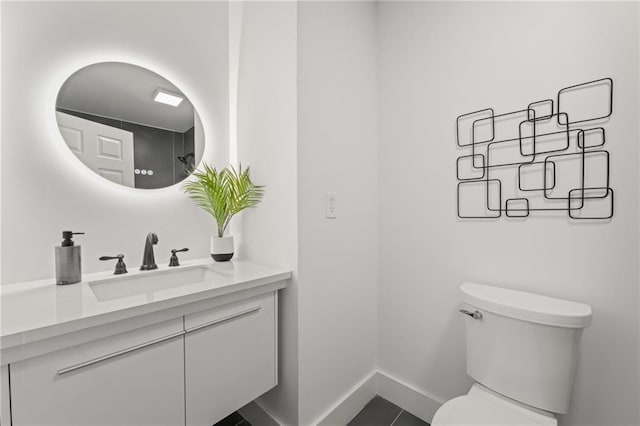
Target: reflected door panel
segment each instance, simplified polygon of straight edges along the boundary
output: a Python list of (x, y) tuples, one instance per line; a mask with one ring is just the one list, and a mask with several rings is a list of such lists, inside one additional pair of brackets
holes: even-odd
[(58, 125), (64, 140), (74, 154), (87, 166), (100, 175), (113, 182), (134, 188), (134, 161), (133, 136), (131, 132), (98, 123), (60, 112), (56, 112)]

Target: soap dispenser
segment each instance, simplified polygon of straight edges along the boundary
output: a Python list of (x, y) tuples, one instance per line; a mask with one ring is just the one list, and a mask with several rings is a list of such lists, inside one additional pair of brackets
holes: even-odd
[(60, 246), (55, 246), (56, 280), (56, 284), (63, 285), (77, 283), (81, 281), (81, 246), (75, 246), (73, 240), (72, 241), (73, 235), (84, 234), (83, 232), (62, 231), (63, 240)]

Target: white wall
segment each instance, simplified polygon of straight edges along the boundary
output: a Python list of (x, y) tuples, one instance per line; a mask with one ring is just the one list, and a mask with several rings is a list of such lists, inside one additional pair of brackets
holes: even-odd
[(189, 97), (202, 118), (207, 141), (206, 160), (225, 165), (228, 157), (227, 22), (227, 4), (222, 2), (181, 3), (175, 2), (141, 3), (81, 2), (55, 3), (20, 2), (10, 3), (2, 2), (2, 284), (54, 276), (54, 246), (61, 242), (61, 230), (85, 231), (76, 240), (83, 248), (83, 273), (113, 267), (97, 260), (100, 255), (123, 253), (130, 269), (140, 266), (145, 235), (154, 230), (161, 240), (155, 250), (158, 263), (168, 261), (170, 248), (189, 247), (191, 251), (182, 255), (184, 259), (208, 256), (208, 235), (214, 230), (214, 222), (176, 187), (160, 190), (134, 190), (113, 184), (84, 169), (64, 145), (54, 120), (54, 108), (57, 89), (74, 70), (93, 61), (108, 60), (124, 60), (144, 66), (161, 74), (178, 86)]
[(240, 45), (238, 84), (238, 158), (244, 166), (251, 166), (253, 180), (258, 184), (266, 185), (264, 200), (257, 209), (244, 212), (240, 223), (242, 239), (238, 241), (239, 258), (249, 258), (259, 262), (291, 269), (295, 276), (279, 294), (279, 385), (260, 399), (261, 405), (285, 425), (298, 425), (298, 303), (299, 291), (297, 279), (298, 244), (297, 207), (297, 46), (297, 4), (293, 2), (247, 2), (242, 6), (241, 19), (235, 19), (235, 26), (241, 22), (242, 30), (230, 32), (239, 36), (241, 40), (233, 40), (233, 45)]
[[(456, 311), (460, 300), (459, 286), (465, 279), (510, 287), (590, 303), (594, 312), (593, 325), (585, 331), (571, 410), (560, 422), (564, 425), (638, 425), (638, 197), (638, 87), (638, 3), (531, 3), (387, 2), (379, 4), (379, 48), (380, 227), (379, 368), (442, 401), (466, 392), (472, 381), (466, 376), (463, 320)], [(524, 108), (529, 102), (554, 96), (564, 86), (609, 76), (614, 80), (614, 114), (607, 123), (607, 148), (611, 154), (611, 181), (616, 194), (616, 214), (609, 223), (573, 223), (560, 215), (535, 215), (525, 220), (472, 221), (456, 219), (456, 157), (464, 152), (455, 148), (455, 118), (460, 114), (490, 106), (498, 113)]]
[[(298, 196), (299, 228), (299, 313), (300, 425), (307, 425), (323, 417), (326, 411), (375, 368), (377, 347), (377, 165), (375, 4), (370, 2), (300, 2), (298, 13)], [(325, 192), (337, 192), (338, 218), (325, 220)]]
[[(241, 252), (245, 257), (293, 268), (295, 278), (281, 295), (280, 312), (280, 385), (258, 400), (261, 406), (285, 425), (308, 425), (320, 420), (332, 406), (375, 368), (377, 345), (377, 211), (376, 69), (375, 54), (375, 7), (374, 3), (266, 2), (244, 2), (240, 50), (238, 106), (238, 149), (240, 161), (251, 165), (255, 182), (267, 185), (265, 199), (258, 210), (244, 213)], [(328, 191), (338, 192), (338, 219), (324, 219), (324, 193)]]

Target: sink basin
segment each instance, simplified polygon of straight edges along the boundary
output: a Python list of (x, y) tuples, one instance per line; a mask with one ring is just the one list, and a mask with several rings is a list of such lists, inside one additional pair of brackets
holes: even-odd
[(165, 270), (137, 273), (133, 275), (125, 275), (89, 282), (89, 286), (99, 301), (104, 301), (142, 295), (152, 300), (169, 296), (177, 291), (181, 292), (185, 291), (187, 286), (197, 286), (211, 281), (212, 271), (205, 266), (172, 270)]

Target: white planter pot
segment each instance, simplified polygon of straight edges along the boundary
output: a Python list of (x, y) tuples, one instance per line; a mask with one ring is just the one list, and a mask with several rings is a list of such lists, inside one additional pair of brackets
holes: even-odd
[(229, 261), (233, 257), (234, 253), (234, 240), (233, 236), (221, 237), (216, 236), (212, 236), (211, 239), (210, 252), (211, 256), (214, 260), (218, 262)]

